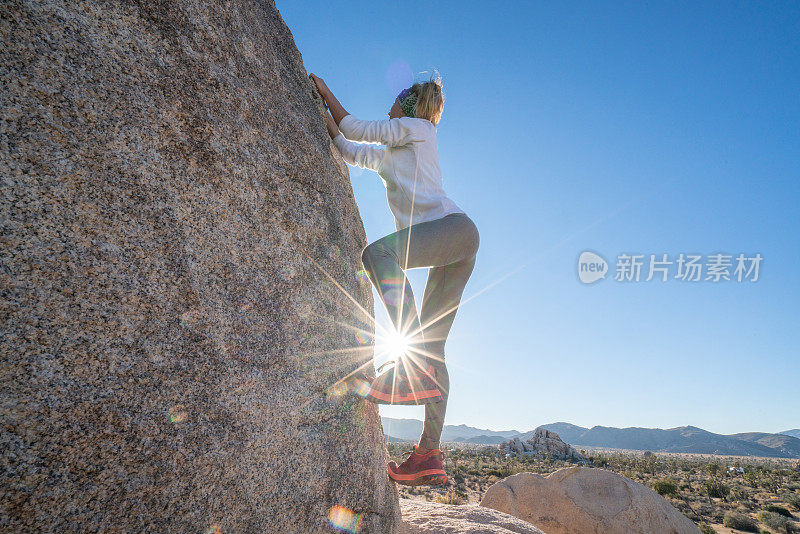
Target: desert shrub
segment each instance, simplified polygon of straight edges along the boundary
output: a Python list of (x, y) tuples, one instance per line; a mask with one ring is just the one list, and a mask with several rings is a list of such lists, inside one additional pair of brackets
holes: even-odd
[(786, 496), (784, 500), (791, 507), (796, 510), (800, 510), (800, 494), (793, 493)]
[(740, 486), (736, 485), (738, 486), (733, 487), (731, 492), (731, 496), (734, 500), (746, 502), (750, 501), (751, 497), (750, 492)]
[(721, 481), (716, 479), (711, 479), (713, 480), (708, 480), (703, 483), (703, 489), (709, 497), (716, 497), (720, 498), (725, 499), (730, 492), (730, 488)]
[(663, 496), (671, 495), (676, 496), (678, 493), (678, 489), (677, 482), (670, 478), (664, 478), (654, 482), (652, 488), (659, 494)]
[(699, 523), (698, 527), (702, 534), (715, 534), (715, 530), (709, 525), (706, 523)]
[(748, 532), (760, 532), (755, 522), (747, 515), (737, 512), (730, 511), (725, 513), (723, 520), (723, 525), (729, 528), (736, 529)]
[(790, 533), (795, 532), (794, 523), (792, 522), (786, 517), (777, 513), (764, 510), (757, 513), (758, 520), (773, 530), (780, 532)]
[(451, 490), (444, 494), (436, 495), (434, 499), (435, 502), (443, 504), (457, 505), (461, 505), (465, 504), (465, 499), (462, 495), (463, 493)]
[(755, 510), (758, 507), (752, 503), (748, 501), (749, 502), (743, 502), (738, 506), (736, 510), (744, 513), (748, 513)]
[(492, 469), (487, 472), (487, 475), (492, 475), (496, 476), (500, 478), (505, 478), (512, 475), (513, 473), (512, 469), (507, 466), (503, 466), (497, 469)]
[(768, 504), (764, 506), (764, 510), (770, 512), (776, 513), (789, 518), (793, 517), (790, 511), (783, 507), (776, 505), (772, 504)]

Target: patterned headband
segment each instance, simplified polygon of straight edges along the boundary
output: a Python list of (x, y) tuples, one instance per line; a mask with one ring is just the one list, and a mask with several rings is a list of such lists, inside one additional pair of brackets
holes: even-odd
[(417, 95), (410, 88), (406, 88), (398, 94), (397, 99), (401, 108), (406, 116), (411, 117), (416, 117), (416, 111)]

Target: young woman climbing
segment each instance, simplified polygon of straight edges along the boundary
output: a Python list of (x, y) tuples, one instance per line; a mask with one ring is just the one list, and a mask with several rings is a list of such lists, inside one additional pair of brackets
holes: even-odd
[[(366, 246), (362, 253), (362, 262), (396, 329), (395, 333), (406, 342), (406, 353), (373, 380), (366, 398), (377, 404), (425, 404), (425, 422), (419, 442), (400, 466), (392, 461), (387, 466), (389, 478), (406, 485), (438, 485), (447, 481), (439, 445), (449, 391), (449, 378), (445, 362), (445, 343), (455, 317), (466, 284), (473, 270), (479, 245), (479, 234), (475, 223), (444, 192), (438, 158), (436, 127), (442, 115), (444, 100), (440, 82), (434, 79), (413, 85), (399, 93), (388, 113), (389, 120), (367, 121), (357, 119), (346, 111), (321, 78), (311, 73), (311, 77), (330, 112), (325, 114), (328, 133), (347, 163), (376, 171), (386, 186), (388, 204), (393, 214), (397, 231)], [(412, 289), (404, 269), (430, 267), (419, 317)]]

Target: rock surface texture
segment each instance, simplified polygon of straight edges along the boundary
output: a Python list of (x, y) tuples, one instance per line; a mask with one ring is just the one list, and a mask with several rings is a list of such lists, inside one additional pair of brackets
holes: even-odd
[(0, 11), (1, 213), (0, 277), (2, 281), (0, 531), (200, 532), (331, 532), (330, 520), (360, 523), (360, 532), (395, 533), (401, 522), (397, 494), (386, 475), (383, 436), (375, 407), (356, 397), (328, 397), (325, 390), (337, 379), (372, 358), (369, 344), (354, 352), (339, 350), (359, 346), (350, 325), (371, 330), (372, 297), (368, 279), (357, 277), (365, 235), (345, 167), (327, 137), (318, 101), (291, 35), (272, 1), (236, 0), (215, 3), (198, 0), (162, 1), (17, 0), (4, 2)]
[(570, 445), (562, 441), (558, 434), (552, 431), (542, 428), (537, 428), (533, 436), (524, 442), (518, 437), (500, 444), (499, 447), (506, 452), (517, 455), (531, 455), (544, 454), (560, 460), (574, 459), (575, 460), (586, 460), (583, 456)]
[(531, 473), (522, 473), (508, 477), (496, 483), (487, 490), (480, 505), (504, 512), (531, 523), (549, 534), (695, 534), (700, 532), (694, 523), (677, 510), (665, 499), (650, 489), (630, 479), (605, 470), (593, 468), (571, 467), (558, 470), (545, 477)]
[(540, 530), (531, 524), (504, 513), (474, 505), (452, 505), (402, 499), (400, 500), (403, 517), (404, 534), (545, 534)]

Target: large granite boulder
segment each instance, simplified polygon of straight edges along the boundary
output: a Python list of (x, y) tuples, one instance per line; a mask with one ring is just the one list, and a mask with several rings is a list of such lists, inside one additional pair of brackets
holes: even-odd
[(326, 395), (332, 382), (371, 359), (369, 343), (356, 352), (353, 326), (369, 330), (372, 307), (370, 281), (357, 277), (365, 234), (345, 168), (327, 137), (316, 97), (290, 33), (271, 1), (137, 0), (20, 0), (4, 2), (0, 15), (0, 110), (2, 336), (0, 455), (0, 531), (229, 532), (329, 532), (331, 523), (365, 532), (395, 532), (401, 522), (396, 492), (386, 475), (383, 436), (375, 407), (356, 397)]
[(504, 512), (531, 523), (549, 534), (698, 534), (699, 528), (661, 496), (639, 483), (620, 475), (602, 469), (578, 467), (568, 467), (555, 471), (546, 477), (531, 473), (522, 473), (508, 477), (492, 485), (484, 495), (480, 505)]
[(472, 505), (456, 505), (442, 504), (431, 502), (400, 499), (403, 518), (403, 534), (546, 534), (533, 525), (504, 513), (483, 507)]

